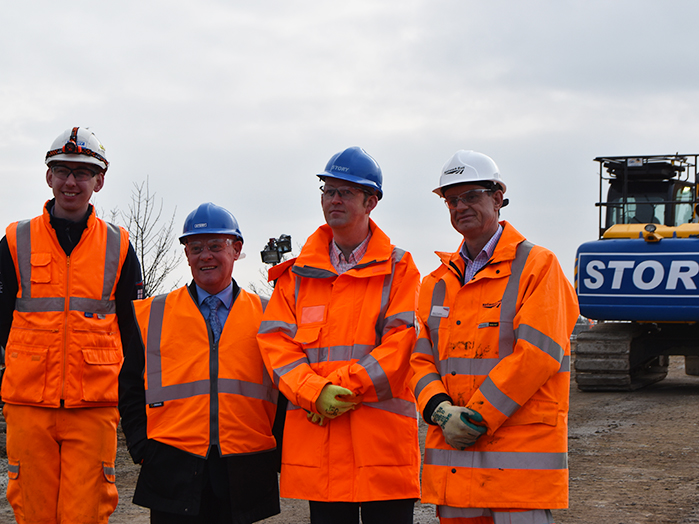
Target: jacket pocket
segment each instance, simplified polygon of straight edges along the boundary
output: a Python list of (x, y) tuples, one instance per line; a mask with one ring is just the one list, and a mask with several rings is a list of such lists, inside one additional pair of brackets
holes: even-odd
[(552, 401), (531, 399), (503, 423), (502, 427), (535, 424), (545, 424), (551, 426), (556, 426), (558, 421), (558, 402)]
[(51, 253), (31, 253), (31, 277), (30, 279), (32, 283), (51, 283)]
[(302, 325), (298, 326), (296, 334), (293, 340), (301, 344), (311, 344), (315, 342), (319, 339), (321, 329), (321, 325), (315, 324), (317, 325), (307, 326)]
[(6, 351), (6, 371), (3, 377), (2, 392), (3, 400), (21, 403), (40, 403), (44, 401), (44, 393), (46, 380), (48, 353), (49, 348), (16, 344), (10, 344)]
[(84, 348), (82, 351), (83, 357), (82, 386), (82, 399), (87, 402), (118, 402), (118, 376), (123, 358), (119, 349)]

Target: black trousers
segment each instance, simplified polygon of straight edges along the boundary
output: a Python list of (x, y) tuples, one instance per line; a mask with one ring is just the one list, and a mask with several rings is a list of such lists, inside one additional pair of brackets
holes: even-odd
[(183, 515), (151, 510), (151, 524), (233, 524), (231, 499), (227, 468), (224, 460), (219, 457), (218, 447), (213, 447), (209, 454), (204, 471), (206, 482), (201, 495), (199, 515)]
[(361, 510), (361, 523), (366, 524), (413, 524), (414, 499), (402, 499), (398, 500), (374, 501), (357, 503), (345, 502), (325, 502), (309, 501), (311, 524), (359, 524), (360, 512)]

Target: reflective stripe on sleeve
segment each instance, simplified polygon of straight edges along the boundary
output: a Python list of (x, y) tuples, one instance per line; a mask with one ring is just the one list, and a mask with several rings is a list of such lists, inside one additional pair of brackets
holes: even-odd
[(564, 349), (551, 338), (535, 328), (525, 324), (521, 324), (515, 331), (515, 338), (518, 340), (523, 340), (530, 343), (555, 359), (559, 364), (562, 360), (564, 355)]
[(297, 325), (295, 324), (278, 321), (263, 320), (260, 325), (259, 334), (266, 334), (280, 332), (285, 334), (291, 338), (295, 337), (297, 330)]
[(479, 388), (481, 393), (490, 404), (507, 417), (509, 417), (517, 411), (521, 406), (498, 388), (488, 375)]

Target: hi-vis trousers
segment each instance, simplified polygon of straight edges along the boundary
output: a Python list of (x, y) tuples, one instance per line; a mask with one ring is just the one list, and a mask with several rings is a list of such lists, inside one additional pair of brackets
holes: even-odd
[(438, 515), (440, 519), (440, 524), (554, 524), (551, 511), (542, 509), (536, 510), (502, 509), (466, 508), (460, 508), (445, 506), (438, 506)]
[(115, 464), (119, 415), (117, 407), (82, 408), (75, 409), (49, 408), (5, 404), (3, 411), (7, 426), (7, 447), (9, 474), (7, 497), (19, 524), (106, 524), (117, 505), (118, 497), (115, 481)]

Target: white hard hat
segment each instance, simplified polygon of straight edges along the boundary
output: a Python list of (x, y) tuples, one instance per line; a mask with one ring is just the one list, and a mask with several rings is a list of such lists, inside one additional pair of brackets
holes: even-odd
[(103, 145), (92, 131), (87, 128), (74, 127), (65, 131), (55, 139), (46, 155), (45, 162), (48, 166), (51, 162), (60, 161), (67, 161), (89, 163), (99, 166), (106, 171), (108, 167), (109, 163), (106, 158), (106, 151)]
[(432, 191), (442, 197), (444, 188), (453, 185), (467, 183), (492, 182), (501, 186), (503, 193), (506, 191), (506, 185), (502, 180), (498, 167), (492, 159), (486, 155), (470, 150), (459, 150), (445, 163), (442, 169), (440, 179), (439, 186)]

